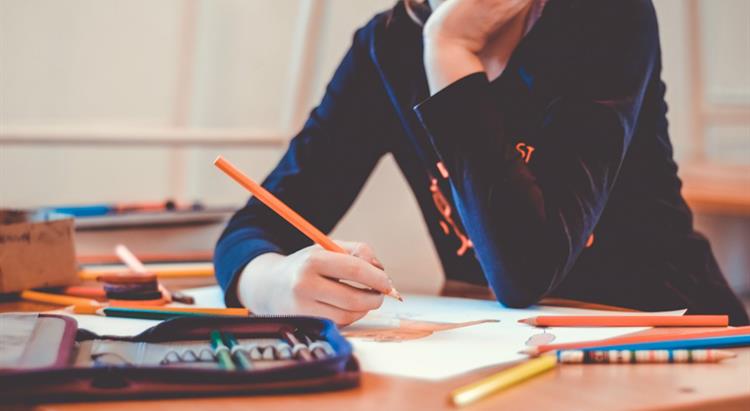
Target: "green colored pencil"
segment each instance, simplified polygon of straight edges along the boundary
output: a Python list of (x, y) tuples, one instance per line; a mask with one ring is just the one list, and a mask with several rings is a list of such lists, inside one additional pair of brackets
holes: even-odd
[(144, 309), (120, 307), (109, 307), (99, 310), (100, 313), (108, 317), (136, 318), (141, 319), (162, 320), (179, 317), (207, 317), (213, 315), (209, 314), (191, 312), (171, 311), (167, 308), (163, 310)]
[(228, 371), (233, 371), (237, 369), (231, 357), (229, 348), (225, 345), (221, 337), (221, 333), (217, 330), (213, 330), (210, 335), (210, 339), (213, 350), (219, 364), (222, 369)]
[(243, 352), (234, 348), (239, 346), (238, 342), (234, 335), (229, 332), (224, 332), (224, 339), (228, 346), (230, 350), (234, 350), (233, 357), (239, 365), (241, 369), (246, 370), (250, 370), (254, 368), (252, 363), (248, 356)]

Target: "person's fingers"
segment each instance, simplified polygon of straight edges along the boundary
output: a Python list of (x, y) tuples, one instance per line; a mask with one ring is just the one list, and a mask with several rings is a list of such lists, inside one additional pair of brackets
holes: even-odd
[(386, 294), (390, 292), (392, 288), (391, 282), (385, 272), (357, 257), (323, 250), (316, 250), (311, 252), (307, 260), (308, 268), (312, 271), (331, 278), (351, 281), (373, 289), (379, 292)]
[(331, 305), (349, 311), (367, 311), (379, 308), (383, 302), (384, 295), (378, 292), (354, 287), (327, 278), (321, 277), (319, 286), (317, 287), (317, 293), (314, 297), (317, 301)]
[(373, 249), (368, 244), (359, 242), (340, 241), (336, 241), (338, 244), (348, 251), (349, 254), (353, 256), (358, 257), (370, 263), (380, 269), (384, 271), (384, 266), (377, 258)]

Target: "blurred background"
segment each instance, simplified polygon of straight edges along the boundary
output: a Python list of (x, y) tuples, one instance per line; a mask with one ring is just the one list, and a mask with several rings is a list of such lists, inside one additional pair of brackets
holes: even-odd
[[(171, 199), (237, 208), (246, 202), (247, 194), (212, 166), (212, 159), (220, 152), (257, 179), (263, 179), (320, 97), (330, 76), (351, 42), (353, 31), (377, 12), (391, 7), (395, 0), (0, 0), (0, 207), (20, 208), (67, 204), (135, 202)], [(697, 227), (711, 240), (725, 274), (737, 291), (750, 296), (750, 0), (654, 0), (660, 23), (671, 135), (685, 184), (684, 193), (695, 211)], [(333, 234), (338, 238), (372, 243), (401, 291), (433, 292), (441, 287), (443, 276), (416, 204), (392, 158), (383, 158), (360, 197)], [(131, 248), (143, 252), (151, 248), (210, 249), (219, 235), (221, 223), (198, 230), (180, 230), (147, 238)]]

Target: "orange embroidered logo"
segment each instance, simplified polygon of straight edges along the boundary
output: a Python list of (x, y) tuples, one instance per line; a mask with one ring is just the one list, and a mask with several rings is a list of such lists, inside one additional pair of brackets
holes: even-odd
[(587, 240), (585, 247), (588, 248), (590, 248), (594, 243), (594, 234), (592, 233)]
[(522, 159), (528, 164), (530, 162), (532, 154), (535, 150), (535, 147), (534, 147), (522, 142), (519, 142), (515, 147), (516, 151), (518, 151), (521, 155)]
[(462, 256), (468, 249), (473, 247), (471, 240), (461, 231), (452, 217), (452, 208), (448, 201), (444, 196), (439, 188), (437, 179), (432, 178), (431, 183), (430, 190), (432, 194), (433, 200), (436, 207), (444, 219), (444, 221), (439, 221), (440, 225), (443, 230), (444, 234), (449, 235), (451, 231), (459, 238), (461, 245), (457, 252), (457, 256)]

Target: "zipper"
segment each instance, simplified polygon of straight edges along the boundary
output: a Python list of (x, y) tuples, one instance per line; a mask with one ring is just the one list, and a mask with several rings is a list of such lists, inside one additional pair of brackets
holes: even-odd
[[(434, 167), (441, 179), (449, 182), (449, 172), (428, 140), (426, 149), (422, 150), (423, 145), (419, 143), (410, 123), (402, 111), (400, 102), (389, 83), (383, 70), (376, 57), (375, 36), (372, 36), (370, 43), (370, 57), (388, 97), (392, 104), (404, 132), (414, 146), (418, 157), (422, 163), (430, 193), (431, 193), (435, 207), (442, 218), (438, 222), (445, 236), (455, 234), (460, 242), (460, 245), (456, 252), (456, 256), (463, 256), (469, 249), (473, 248), (473, 244), (469, 238), (461, 229), (453, 217), (454, 209), (440, 188), (438, 179), (430, 170)], [(426, 158), (428, 152), (432, 154), (430, 159)]]

